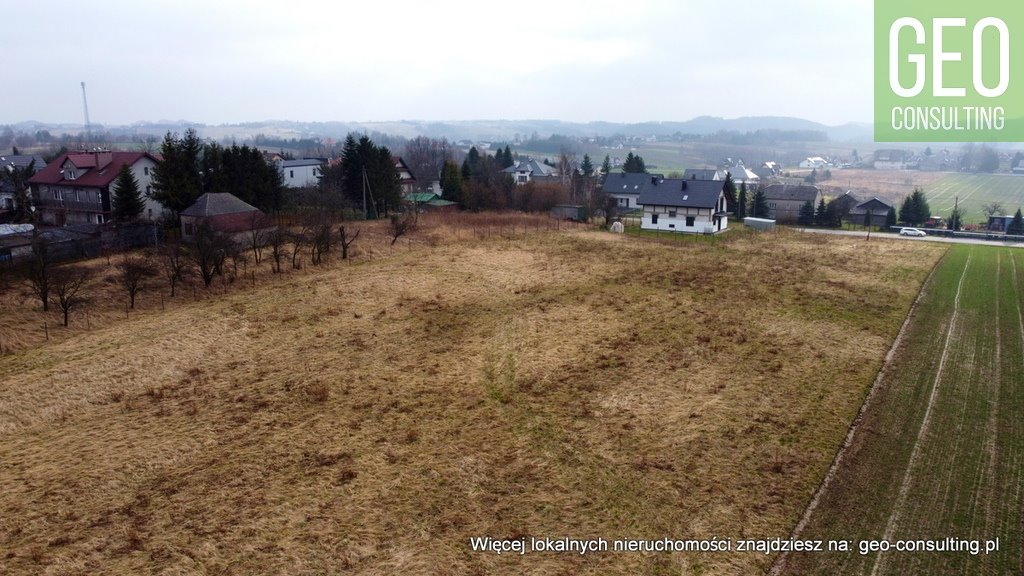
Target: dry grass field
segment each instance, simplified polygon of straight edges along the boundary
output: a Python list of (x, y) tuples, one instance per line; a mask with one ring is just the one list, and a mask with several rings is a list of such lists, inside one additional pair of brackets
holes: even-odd
[(492, 235), (451, 232), (346, 264), (261, 278), (256, 286), (144, 309), (135, 315), (0, 356), (0, 560), (3, 574), (724, 574), (761, 572), (772, 558), (761, 554), (538, 554), (522, 557), (470, 551), (469, 537), (737, 538), (786, 536), (817, 487), (924, 279), (944, 249), (934, 245), (800, 234), (784, 230), (766, 235), (737, 234), (725, 242), (662, 243), (584, 230)]

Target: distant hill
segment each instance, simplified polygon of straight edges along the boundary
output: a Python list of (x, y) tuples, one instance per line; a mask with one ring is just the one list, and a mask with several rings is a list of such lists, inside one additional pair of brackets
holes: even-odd
[[(127, 126), (94, 125), (93, 130), (107, 130), (118, 133), (162, 135), (168, 131), (181, 132), (190, 127), (195, 128), (206, 138), (243, 140), (257, 134), (285, 138), (302, 138), (306, 137), (341, 138), (353, 131), (372, 133), (376, 132), (410, 138), (420, 135), (457, 140), (510, 140), (517, 136), (525, 139), (535, 134), (542, 137), (558, 134), (577, 137), (622, 135), (635, 137), (662, 136), (675, 134), (704, 135), (725, 131), (744, 133), (766, 130), (823, 132), (831, 141), (851, 141), (864, 142), (872, 140), (871, 124), (853, 123), (835, 127), (799, 118), (766, 116), (729, 119), (707, 116), (702, 116), (686, 121), (671, 121), (631, 123), (599, 122), (569, 122), (541, 119), (505, 120), (433, 121), (407, 120), (380, 122), (351, 122), (347, 121), (301, 122), (282, 120), (271, 120), (233, 124), (205, 125), (183, 120), (172, 121), (140, 122)], [(83, 126), (71, 124), (49, 124), (28, 120), (11, 126), (16, 129), (31, 132), (46, 129), (55, 134), (79, 132)]]

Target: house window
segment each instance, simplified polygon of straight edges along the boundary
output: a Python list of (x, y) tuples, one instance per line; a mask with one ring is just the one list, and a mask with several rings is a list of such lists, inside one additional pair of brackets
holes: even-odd
[(74, 169), (68, 169), (66, 172), (66, 178), (69, 180), (73, 180), (76, 178), (76, 174)]
[(675, 228), (675, 224), (670, 224), (668, 225), (670, 229), (674, 229)]
[(695, 217), (691, 216), (687, 216), (686, 219), (686, 226), (689, 227), (693, 227), (695, 222)]
[(148, 185), (146, 187), (146, 194), (147, 196), (151, 196), (151, 187), (152, 186)]
[(143, 171), (145, 176), (149, 176), (149, 167), (144, 167), (144, 169)]
[(518, 178), (518, 182), (521, 183), (526, 183), (528, 180), (528, 176), (526, 175), (519, 175)]
[(669, 213), (668, 212), (670, 218), (675, 218), (677, 215), (677, 211), (675, 210), (670, 210)]
[(96, 223), (98, 224), (102, 224), (104, 223), (104, 219), (102, 214), (97, 214), (96, 217)]
[(659, 215), (655, 213), (653, 213), (651, 217), (651, 223), (654, 224), (658, 224), (658, 217)]
[(289, 172), (290, 172), (289, 178), (294, 178), (294, 170), (290, 170)]

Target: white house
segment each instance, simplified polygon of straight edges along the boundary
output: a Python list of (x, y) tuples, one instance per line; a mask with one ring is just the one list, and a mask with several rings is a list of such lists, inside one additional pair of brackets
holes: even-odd
[(818, 169), (823, 168), (827, 165), (827, 161), (820, 157), (810, 157), (800, 162), (799, 167), (802, 168)]
[(743, 184), (745, 183), (749, 189), (755, 188), (760, 182), (760, 178), (756, 173), (746, 168), (743, 164), (739, 164), (727, 171), (731, 174), (733, 181), (737, 189)]
[(602, 192), (616, 199), (618, 208), (624, 211), (634, 210), (640, 207), (639, 199), (642, 190), (648, 185), (664, 179), (661, 174), (631, 173), (619, 172), (606, 175), (602, 188)]
[(517, 185), (524, 185), (533, 180), (550, 180), (558, 177), (558, 172), (555, 168), (537, 161), (531, 158), (531, 159), (520, 161), (515, 165), (503, 170), (503, 172), (512, 176)]
[(639, 201), (643, 208), (641, 229), (689, 233), (717, 233), (728, 229), (727, 204), (723, 181), (672, 179), (664, 179), (643, 188)]
[(905, 170), (910, 168), (911, 154), (905, 150), (891, 149), (883, 149), (875, 151), (874, 162), (874, 168), (878, 170)]
[(278, 169), (282, 174), (285, 187), (292, 188), (311, 187), (316, 186), (319, 182), (320, 168), (324, 160), (313, 158), (308, 159), (292, 160), (284, 160), (278, 161)]

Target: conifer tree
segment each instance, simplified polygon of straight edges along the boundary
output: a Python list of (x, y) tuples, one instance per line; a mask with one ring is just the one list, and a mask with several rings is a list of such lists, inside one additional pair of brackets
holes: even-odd
[(605, 175), (610, 174), (611, 167), (610, 156), (606, 155), (601, 166), (600, 171)]
[(800, 210), (798, 218), (798, 224), (805, 226), (809, 226), (815, 224), (815, 209), (812, 202), (808, 199), (803, 205)]
[(1024, 217), (1022, 214), (1021, 209), (1018, 209), (1015, 214), (1008, 227), (1006, 233), (1010, 235), (1024, 235)]
[(138, 183), (128, 163), (122, 165), (113, 186), (112, 203), (112, 217), (117, 222), (127, 222), (137, 219), (143, 211), (145, 206)]

